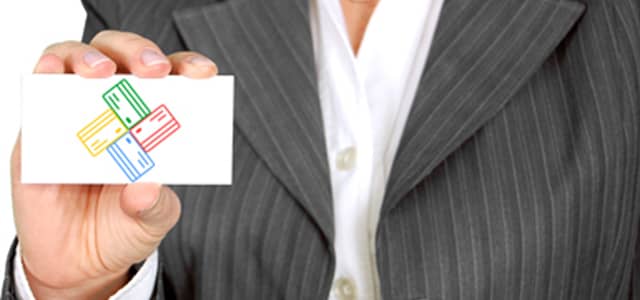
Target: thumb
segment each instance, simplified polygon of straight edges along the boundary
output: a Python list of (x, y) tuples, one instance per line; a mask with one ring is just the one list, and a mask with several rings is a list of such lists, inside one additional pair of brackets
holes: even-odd
[(153, 183), (135, 183), (127, 186), (123, 189), (121, 199), (121, 206), (125, 213), (131, 217), (140, 221), (140, 222), (151, 235), (164, 236), (177, 222), (179, 218), (181, 207), (179, 199), (175, 192), (168, 187)]

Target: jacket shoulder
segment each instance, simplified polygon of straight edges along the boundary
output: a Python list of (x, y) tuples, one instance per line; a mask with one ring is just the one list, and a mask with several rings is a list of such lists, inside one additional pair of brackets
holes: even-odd
[(108, 29), (116, 29), (120, 30), (125, 29), (132, 24), (139, 24), (147, 22), (151, 19), (164, 19), (168, 22), (171, 17), (173, 12), (177, 10), (208, 5), (227, 1), (223, 0), (81, 0), (88, 17), (95, 17), (100, 19)]
[(82, 41), (88, 42), (99, 32), (105, 30), (117, 30), (135, 33), (154, 41), (166, 53), (184, 50), (184, 46), (180, 38), (172, 18), (173, 12), (178, 10), (204, 6), (226, 1), (220, 0), (81, 0), (87, 15)]

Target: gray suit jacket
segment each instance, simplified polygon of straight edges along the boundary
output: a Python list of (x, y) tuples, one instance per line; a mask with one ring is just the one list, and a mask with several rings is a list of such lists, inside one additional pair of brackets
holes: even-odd
[[(388, 183), (376, 238), (377, 261), (383, 299), (640, 299), (640, 271), (638, 239), (640, 211), (640, 2), (633, 0), (446, 0), (431, 52), (428, 59)], [(209, 0), (85, 0), (88, 15), (84, 40), (107, 28), (137, 32), (157, 42), (167, 52), (185, 49), (199, 51), (214, 59), (222, 72), (237, 75), (234, 141), (234, 186), (176, 186), (184, 207), (183, 217), (159, 248), (161, 257), (156, 294), (159, 299), (327, 299), (335, 266), (333, 239), (334, 235), (331, 190), (309, 26), (307, 0), (235, 0), (219, 3)], [(15, 297), (10, 258), (2, 299)]]

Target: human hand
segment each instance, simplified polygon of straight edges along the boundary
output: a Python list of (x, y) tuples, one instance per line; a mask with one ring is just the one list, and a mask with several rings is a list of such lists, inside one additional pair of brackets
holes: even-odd
[[(27, 185), (21, 183), (21, 145), (19, 136), (11, 160), (13, 210), (23, 263), (33, 293), (38, 298), (91, 299), (108, 298), (126, 283), (128, 270), (132, 265), (145, 259), (156, 249), (166, 234), (176, 223), (180, 215), (180, 201), (170, 188), (156, 184), (140, 183), (125, 185)], [(35, 67), (34, 73), (73, 73), (90, 78), (108, 77), (116, 73), (129, 73), (146, 78), (157, 78), (177, 74), (193, 78), (206, 78), (217, 75), (217, 67), (208, 58), (193, 52), (179, 52), (165, 57), (159, 47), (149, 40), (135, 34), (115, 31), (102, 31), (88, 44), (77, 42), (65, 42), (52, 45), (46, 49)]]

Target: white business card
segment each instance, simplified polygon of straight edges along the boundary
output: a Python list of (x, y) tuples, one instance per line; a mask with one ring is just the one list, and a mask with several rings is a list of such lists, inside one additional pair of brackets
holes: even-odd
[(219, 76), (209, 79), (190, 79), (180, 76), (171, 76), (160, 79), (143, 79), (132, 76), (115, 76), (105, 79), (87, 79), (74, 75), (25, 75), (22, 79), (22, 182), (44, 184), (121, 184), (135, 182), (154, 182), (166, 184), (206, 184), (231, 185), (232, 169), (233, 103), (234, 78), (230, 76)]

